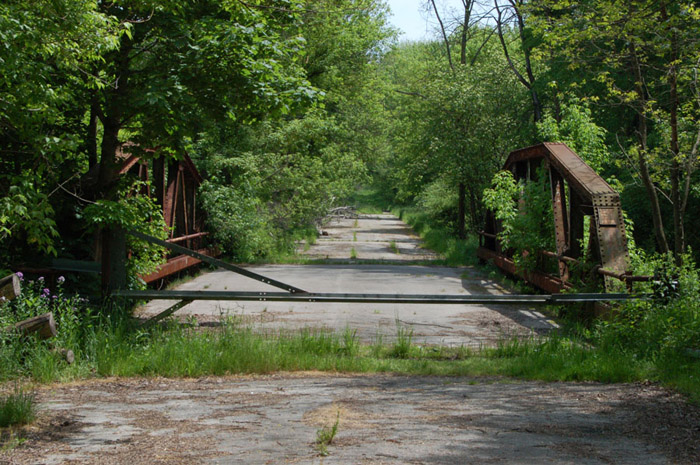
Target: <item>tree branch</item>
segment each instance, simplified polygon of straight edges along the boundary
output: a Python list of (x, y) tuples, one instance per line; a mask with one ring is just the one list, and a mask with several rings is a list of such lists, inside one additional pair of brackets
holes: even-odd
[(504, 54), (509, 66), (514, 73), (517, 79), (529, 90), (531, 87), (531, 85), (522, 75), (516, 68), (510, 56), (507, 45), (505, 42), (502, 27), (502, 12), (498, 4), (498, 0), (495, 0), (495, 7), (498, 15), (496, 23), (499, 37), (504, 53)]
[(449, 42), (443, 22), (440, 16), (436, 5), (435, 0), (430, 0), (431, 5), (432, 5), (437, 19), (440, 25), (441, 30), (446, 49), (449, 65), (451, 70), (454, 71), (454, 68), (451, 55), (451, 51)]

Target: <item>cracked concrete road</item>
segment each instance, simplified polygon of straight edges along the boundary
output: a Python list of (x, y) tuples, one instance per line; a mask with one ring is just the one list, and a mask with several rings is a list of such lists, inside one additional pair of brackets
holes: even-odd
[[(426, 464), (565, 464), (578, 465), (627, 464), (631, 465), (692, 464), (700, 462), (699, 408), (687, 406), (680, 397), (653, 386), (574, 383), (505, 382), (494, 378), (458, 378), (302, 373), (253, 377), (204, 378), (195, 380), (133, 379), (99, 380), (40, 389), (38, 397), (42, 405), (41, 421), (26, 430), (27, 443), (20, 448), (0, 453), (0, 464), (118, 464)], [(319, 454), (316, 441), (318, 429), (332, 425), (338, 419), (338, 430), (325, 458)]]
[[(341, 332), (348, 328), (355, 330), (362, 341), (369, 342), (378, 337), (388, 342), (397, 334), (397, 325), (412, 327), (416, 343), (476, 347), (493, 344), (504, 337), (527, 336), (547, 331), (556, 325), (535, 308), (507, 305), (460, 305), (316, 303), (196, 301), (176, 312), (180, 318), (194, 317), (201, 323), (210, 323), (224, 316), (234, 316), (255, 327), (266, 330), (295, 330), (303, 328), (316, 330)], [(247, 267), (252, 271), (312, 292), (419, 294), (501, 294), (507, 291), (475, 269), (467, 267), (451, 267), (409, 264), (419, 259), (423, 262), (439, 258), (435, 253), (424, 248), (408, 226), (391, 214), (362, 216), (357, 219), (335, 219), (324, 230), (328, 236), (321, 236), (315, 244), (301, 253), (318, 258), (349, 258), (351, 249), (355, 248), (358, 258), (380, 261), (372, 264), (350, 262), (338, 265), (264, 265)], [(219, 270), (201, 275), (177, 288), (181, 290), (209, 290), (268, 291), (276, 289), (232, 272)], [(137, 312), (143, 318), (157, 314), (173, 304), (168, 301), (152, 301)]]
[(393, 214), (376, 214), (374, 215), (360, 215), (356, 218), (333, 218), (322, 229), (322, 234), (311, 247), (305, 248), (303, 242), (299, 253), (303, 256), (315, 259), (350, 259), (353, 254), (357, 260), (381, 260), (391, 262), (427, 261), (439, 258), (436, 253), (423, 247), (420, 238), (414, 234), (411, 228)]

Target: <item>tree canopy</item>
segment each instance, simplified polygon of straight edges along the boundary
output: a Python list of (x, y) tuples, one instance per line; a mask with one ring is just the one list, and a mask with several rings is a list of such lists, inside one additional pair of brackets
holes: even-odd
[(82, 256), (90, 239), (84, 210), (98, 201), (119, 201), (130, 188), (117, 172), (124, 148), (145, 158), (190, 155), (206, 178), (199, 197), (222, 250), (244, 261), (287, 248), (331, 207), (347, 202), (358, 185), (376, 183), (396, 203), (417, 203), (461, 237), (480, 228), (484, 216), (483, 193), (511, 150), (545, 140), (566, 142), (621, 191), (640, 246), (681, 256), (688, 247), (699, 250), (697, 168), (700, 143), (698, 68), (700, 60), (700, 12), (694, 2), (637, 1), (469, 0), (456, 10), (445, 10), (438, 1), (426, 0), (423, 8), (437, 20), (433, 38), (402, 43), (389, 23), (389, 7), (380, 0), (236, 0), (199, 2), (58, 0), (50, 2), (9, 0), (0, 5), (0, 237), (3, 245), (2, 267), (36, 254)]

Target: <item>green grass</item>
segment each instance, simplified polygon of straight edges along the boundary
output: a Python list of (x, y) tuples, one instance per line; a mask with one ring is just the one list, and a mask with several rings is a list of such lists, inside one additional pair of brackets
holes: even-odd
[[(133, 328), (124, 319), (109, 326), (103, 325), (95, 329), (73, 365), (69, 366), (56, 357), (38, 355), (32, 360), (26, 360), (24, 369), (11, 373), (2, 368), (0, 373), (4, 379), (28, 377), (40, 382), (66, 381), (72, 379), (115, 376), (132, 377), (142, 376), (193, 377), (239, 374), (259, 374), (290, 371), (319, 371), (365, 373), (392, 373), (412, 375), (471, 376), (500, 376), (549, 381), (571, 381), (634, 382), (648, 380), (660, 382), (688, 395), (693, 402), (700, 403), (700, 360), (678, 354), (675, 358), (646, 358), (609, 346), (594, 347), (584, 340), (557, 334), (539, 339), (504, 339), (497, 347), (480, 349), (421, 346), (413, 343), (411, 329), (400, 325), (395, 338), (385, 343), (379, 335), (372, 344), (360, 344), (356, 331), (349, 329), (339, 333), (318, 332), (309, 330), (289, 332), (261, 332), (232, 320), (215, 329), (204, 331), (189, 326), (172, 324), (146, 330)], [(13, 395), (4, 402), (2, 417), (5, 423), (30, 421), (34, 397), (25, 393)]]
[(350, 259), (357, 259), (358, 257), (356, 250), (354, 247), (352, 247), (350, 253)]
[(471, 235), (462, 241), (454, 236), (454, 232), (445, 227), (436, 226), (427, 213), (415, 207), (399, 207), (392, 209), (393, 213), (409, 225), (421, 238), (424, 241), (425, 247), (438, 253), (444, 257), (444, 263), (449, 266), (477, 265), (478, 261), (476, 254), (476, 250), (478, 247), (478, 237)]
[(413, 333), (413, 328), (407, 328), (401, 324), (398, 319), (396, 319), (397, 331), (396, 339), (390, 351), (390, 356), (398, 358), (407, 358), (411, 352)]
[(27, 393), (20, 389), (15, 388), (13, 393), (3, 398), (0, 397), (0, 427), (6, 427), (18, 425), (25, 425), (33, 422), (36, 416), (36, 409), (35, 396), (31, 393)]
[(393, 240), (392, 240), (389, 245), (389, 247), (393, 253), (398, 254), (400, 254), (400, 251), (395, 241)]
[(317, 430), (317, 437), (316, 442), (318, 451), (320, 456), (325, 456), (329, 455), (328, 449), (328, 445), (330, 445), (335, 437), (336, 436), (339, 424), (340, 412), (338, 411), (336, 419), (334, 423), (331, 427), (323, 426), (321, 429)]

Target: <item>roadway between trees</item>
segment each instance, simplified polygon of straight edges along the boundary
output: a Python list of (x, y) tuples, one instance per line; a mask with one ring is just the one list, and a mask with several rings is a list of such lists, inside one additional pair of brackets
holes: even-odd
[[(423, 248), (420, 240), (407, 225), (392, 215), (385, 214), (335, 219), (322, 229), (323, 233), (313, 245), (300, 244), (300, 254), (309, 258), (336, 260), (335, 264), (283, 265), (261, 265), (246, 267), (251, 271), (311, 292), (326, 293), (370, 293), (456, 295), (485, 294), (499, 295), (507, 293), (506, 289), (475, 268), (435, 266), (430, 263), (440, 257), (432, 251)], [(194, 317), (202, 324), (213, 323), (225, 316), (232, 316), (259, 329), (290, 330), (305, 329), (342, 332), (347, 328), (355, 330), (362, 342), (371, 342), (380, 336), (385, 341), (390, 340), (397, 334), (398, 326), (412, 328), (415, 343), (478, 347), (482, 345), (491, 345), (505, 337), (528, 336), (551, 329), (555, 324), (536, 309), (525, 306), (468, 304), (460, 305), (416, 304), (194, 301), (181, 309), (175, 315), (182, 319)], [(180, 286), (176, 290), (239, 291), (275, 291), (269, 286), (225, 270), (219, 270), (204, 274)], [(150, 317), (166, 309), (172, 302), (152, 301), (138, 312), (141, 317)]]

